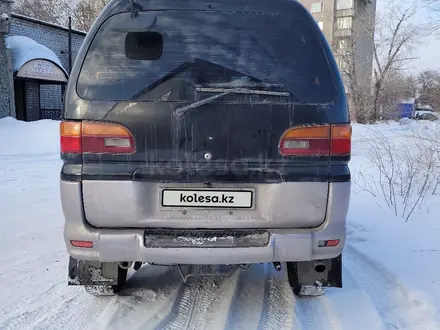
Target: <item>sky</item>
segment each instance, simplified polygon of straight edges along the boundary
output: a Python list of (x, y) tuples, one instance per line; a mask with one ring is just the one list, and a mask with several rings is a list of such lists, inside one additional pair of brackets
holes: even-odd
[[(422, 41), (418, 47), (413, 56), (418, 58), (412, 62), (410, 66), (411, 71), (417, 73), (422, 71), (428, 69), (440, 70), (440, 36), (431, 36)], [(414, 23), (421, 22), (425, 22), (430, 19), (430, 14), (427, 8), (423, 8), (418, 10), (417, 16), (414, 19)], [(377, 10), (380, 11), (383, 6), (390, 0), (378, 0), (377, 6)], [(421, 2), (421, 0), (417, 0), (417, 2)], [(440, 22), (440, 15), (438, 15), (439, 19)]]
[[(432, 36), (423, 41), (414, 55), (419, 58), (413, 62), (413, 69), (420, 71), (426, 69), (435, 69), (440, 70), (440, 36)], [(428, 19), (428, 14), (425, 9), (422, 13), (419, 14), (421, 20)]]

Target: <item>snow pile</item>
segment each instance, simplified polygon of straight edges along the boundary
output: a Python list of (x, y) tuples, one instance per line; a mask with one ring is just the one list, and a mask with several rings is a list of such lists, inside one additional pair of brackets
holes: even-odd
[(12, 36), (6, 38), (6, 44), (8, 48), (12, 49), (12, 55), (13, 71), (15, 72), (19, 70), (23, 65), (32, 60), (37, 59), (45, 59), (50, 61), (58, 65), (67, 75), (67, 71), (65, 70), (56, 54), (48, 48), (27, 37), (23, 36)]
[(11, 117), (0, 118), (0, 156), (3, 155), (29, 156), (37, 154), (55, 154), (59, 153), (59, 122), (51, 120), (42, 120), (34, 122), (27, 122), (19, 121)]
[[(368, 260), (371, 266), (389, 282), (396, 285), (393, 294), (396, 301), (395, 308), (403, 310), (400, 319), (387, 319), (390, 328), (402, 329), (406, 326), (412, 329), (440, 329), (440, 311), (440, 238), (440, 195), (428, 191), (407, 222), (401, 216), (404, 206), (397, 199), (396, 206), (398, 216), (395, 215), (394, 206), (390, 207), (384, 202), (379, 193), (374, 196), (370, 192), (363, 189), (364, 185), (358, 174), (372, 173), (376, 186), (383, 178), (376, 167), (371, 165), (371, 140), (379, 133), (393, 143), (396, 153), (406, 150), (413, 153), (420, 152), (416, 145), (412, 144), (415, 135), (422, 135), (426, 133), (433, 137), (438, 127), (435, 123), (422, 123), (410, 120), (407, 125), (401, 126), (397, 123), (383, 123), (375, 125), (353, 125), (353, 158), (351, 165), (354, 183), (348, 221), (348, 250), (353, 249), (359, 256)], [(366, 279), (365, 285), (379, 285)], [(438, 169), (431, 172), (431, 176), (438, 175)], [(390, 299), (383, 289), (384, 299)]]

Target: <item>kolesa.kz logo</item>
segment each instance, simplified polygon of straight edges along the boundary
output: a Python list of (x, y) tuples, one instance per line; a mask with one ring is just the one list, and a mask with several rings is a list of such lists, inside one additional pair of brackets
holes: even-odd
[(180, 202), (183, 203), (191, 203), (195, 202), (202, 203), (208, 203), (229, 204), (233, 204), (234, 202), (234, 196), (229, 196), (222, 194), (220, 199), (220, 196), (202, 196), (198, 195), (195, 193), (191, 195), (186, 195), (188, 194), (181, 193), (180, 196)]

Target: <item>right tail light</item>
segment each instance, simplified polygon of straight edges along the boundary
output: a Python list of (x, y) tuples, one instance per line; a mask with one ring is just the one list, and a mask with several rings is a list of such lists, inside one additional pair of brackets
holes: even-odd
[(352, 132), (351, 125), (347, 124), (339, 124), (337, 125), (323, 125), (296, 127), (288, 129), (280, 139), (279, 148), (281, 155), (286, 156), (341, 156), (350, 155), (351, 151), (351, 138)]

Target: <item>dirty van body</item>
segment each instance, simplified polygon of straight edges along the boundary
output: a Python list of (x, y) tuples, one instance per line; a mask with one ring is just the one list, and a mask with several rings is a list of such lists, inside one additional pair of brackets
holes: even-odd
[(142, 264), (175, 265), (182, 271), (182, 265), (250, 265), (256, 263), (273, 263), (278, 271), (285, 266), (294, 292), (307, 294), (309, 288), (342, 287), (341, 259), (346, 237), (346, 218), (350, 196), (350, 173), (351, 131), (344, 88), (332, 52), (315, 20), (300, 3), (287, 0), (148, 1), (113, 0), (105, 8), (89, 32), (78, 54), (67, 88), (64, 114), (60, 129), (63, 166), (61, 173), (61, 193), (65, 222), (64, 236), (70, 258), (69, 284), (84, 285), (89, 292), (113, 293), (125, 282), (128, 268), (139, 269)]

